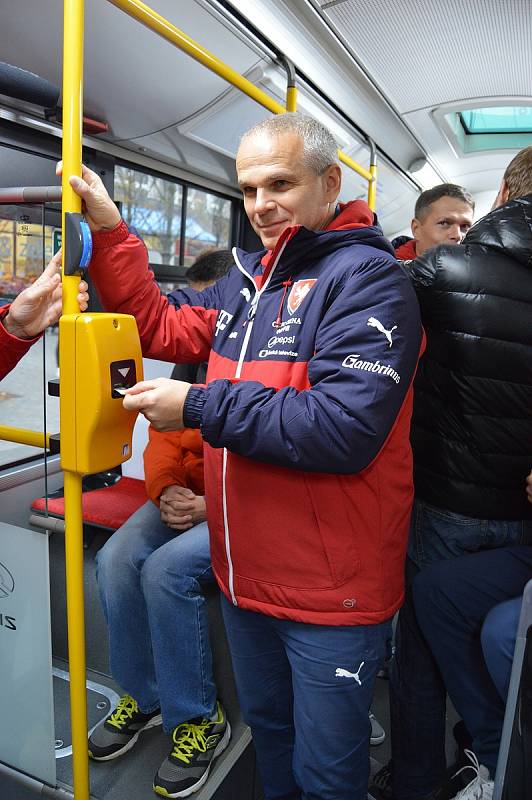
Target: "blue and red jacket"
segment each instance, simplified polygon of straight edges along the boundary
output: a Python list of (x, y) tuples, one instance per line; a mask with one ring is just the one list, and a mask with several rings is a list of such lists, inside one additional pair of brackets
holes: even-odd
[(123, 224), (110, 232), (95, 234), (91, 274), (105, 308), (135, 315), (145, 355), (176, 362), (209, 361), (206, 387), (193, 386), (185, 404), (185, 426), (200, 427), (205, 443), (205, 480), (213, 568), (220, 587), (231, 601), (243, 608), (303, 622), (338, 625), (377, 623), (391, 617), (402, 603), (404, 561), (413, 490), (409, 431), (412, 406), (412, 383), (423, 340), (418, 304), (408, 277), (394, 259), (392, 250), (365, 204), (357, 201), (342, 208), (329, 230), (314, 232), (298, 226), (285, 232), (271, 255), (234, 250), (235, 265), (224, 278), (201, 293), (185, 288), (163, 297), (148, 267), (146, 248)]

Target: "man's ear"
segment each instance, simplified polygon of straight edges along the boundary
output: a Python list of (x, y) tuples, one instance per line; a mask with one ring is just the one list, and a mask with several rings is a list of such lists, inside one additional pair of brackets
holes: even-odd
[(413, 218), (411, 222), (411, 227), (412, 235), (417, 242), (417, 238), (416, 234), (419, 230), (420, 222), (417, 218)]
[(503, 179), (498, 193), (491, 210), (493, 210), (503, 205), (508, 202), (509, 196), (509, 189), (507, 184)]
[(337, 164), (331, 164), (323, 175), (326, 198), (329, 203), (335, 202), (340, 192), (341, 186), (342, 174), (340, 166)]

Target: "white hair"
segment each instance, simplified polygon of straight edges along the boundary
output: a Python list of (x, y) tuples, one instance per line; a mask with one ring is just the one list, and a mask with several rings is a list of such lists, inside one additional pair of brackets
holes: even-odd
[(271, 136), (279, 136), (293, 131), (299, 135), (303, 143), (303, 164), (320, 176), (330, 165), (338, 163), (338, 147), (332, 135), (326, 127), (311, 117), (302, 114), (298, 112), (287, 112), (266, 119), (258, 123), (245, 133), (241, 139), (241, 144), (252, 137), (263, 134)]

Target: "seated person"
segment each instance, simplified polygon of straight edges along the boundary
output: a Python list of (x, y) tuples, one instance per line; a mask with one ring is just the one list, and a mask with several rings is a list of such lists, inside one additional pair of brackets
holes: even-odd
[(463, 187), (453, 184), (440, 184), (420, 194), (415, 205), (415, 215), (411, 223), (413, 238), (407, 237), (399, 237), (391, 242), (398, 260), (407, 260), (414, 259), (422, 254), (427, 250), (440, 244), (460, 244), (463, 238), (473, 223), (474, 203), (472, 196)]
[[(414, 579), (414, 597), (417, 619), (441, 671), (448, 693), (457, 711), (462, 717), (473, 740), (473, 752), (470, 756), (475, 774), (470, 783), (456, 795), (455, 800), (491, 800), (504, 717), (523, 591), (526, 584), (532, 577), (532, 547), (528, 544), (491, 550), (486, 550), (428, 566)], [(527, 480), (528, 499), (532, 502), (532, 471)]]
[[(62, 305), (61, 266), (61, 253), (59, 252), (52, 259), (41, 275), (15, 298), (12, 303), (0, 308), (0, 380), (5, 377), (38, 339), (44, 330), (57, 322), (61, 314)], [(81, 311), (86, 310), (88, 305), (87, 283), (80, 280), (77, 299)]]
[[(114, 679), (126, 692), (113, 712), (94, 730), (89, 739), (89, 754), (92, 759), (106, 761), (119, 757), (134, 746), (141, 731), (161, 724), (172, 740), (171, 751), (156, 773), (153, 786), (157, 793), (169, 797), (185, 796), (200, 788), (207, 779), (212, 762), (226, 747), (230, 738), (230, 725), (216, 694), (203, 585), (214, 581), (211, 569), (203, 474), (203, 444), (199, 431), (187, 429), (162, 434), (150, 428), (148, 445), (144, 454), (146, 489), (150, 498), (108, 541), (97, 555), (97, 580), (109, 632), (110, 671)], [(219, 276), (220, 261), (225, 262), (225, 272), (232, 261), (230, 253), (213, 254), (214, 273), (211, 283)]]

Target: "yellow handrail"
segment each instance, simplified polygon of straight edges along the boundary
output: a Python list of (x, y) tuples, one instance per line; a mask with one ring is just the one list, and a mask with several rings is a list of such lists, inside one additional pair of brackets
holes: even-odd
[(46, 435), (42, 432), (8, 426), (0, 426), (0, 440), (10, 441), (20, 444), (43, 448), (49, 448), (50, 433)]
[[(287, 104), (286, 108), (200, 45), (171, 23), (145, 4), (139, 0), (107, 0), (112, 4), (153, 31), (237, 88), (261, 105), (276, 114), (284, 113), (296, 109), (297, 88), (287, 92)], [(339, 150), (339, 159), (368, 182), (368, 201), (374, 177), (371, 173), (348, 156)]]
[[(64, 471), (65, 524), (66, 586), (72, 744), (73, 752), (73, 784), (75, 800), (89, 800), (89, 779), (87, 729), (85, 635), (84, 620), (82, 487), (80, 474)], [(63, 130), (62, 153), (63, 163), (62, 186), (63, 240), (65, 242), (65, 212), (81, 212), (81, 201), (71, 188), (68, 180), (71, 175), (81, 175), (84, 18), (84, 0), (64, 0), (63, 51)], [(63, 295), (63, 314), (76, 314), (80, 311), (76, 298), (80, 276), (66, 276), (63, 271), (62, 279)], [(73, 350), (60, 338), (60, 375), (72, 374), (75, 368)], [(75, 412), (60, 395), (60, 431), (72, 430), (71, 421)]]
[(286, 100), (286, 111), (291, 112), (297, 111), (297, 96), (298, 92), (297, 87), (293, 86), (287, 87)]
[(139, 0), (109, 0), (109, 2), (183, 51), (263, 106), (274, 113), (278, 114), (286, 111), (285, 107), (276, 101), (243, 76), (224, 63), (208, 50), (204, 48), (171, 23), (145, 4)]

